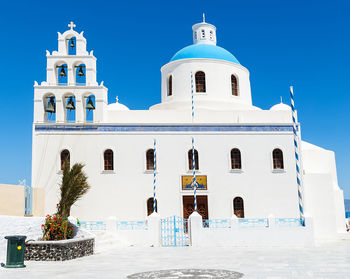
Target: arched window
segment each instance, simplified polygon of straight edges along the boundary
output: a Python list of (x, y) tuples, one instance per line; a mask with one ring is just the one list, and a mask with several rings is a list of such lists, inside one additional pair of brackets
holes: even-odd
[(63, 149), (65, 150), (61, 151), (60, 157), (61, 161), (61, 170), (63, 170), (65, 166), (66, 162), (69, 166), (70, 164), (70, 153), (67, 149)]
[(240, 197), (235, 197), (233, 201), (234, 213), (238, 218), (244, 218), (244, 203), (242, 198)]
[[(153, 213), (153, 203), (154, 199), (153, 198), (149, 198), (147, 201), (147, 215), (149, 215)], [(158, 212), (157, 207), (157, 198), (156, 201), (155, 208), (156, 212)]]
[(110, 149), (107, 149), (104, 153), (104, 170), (114, 170), (113, 153), (114, 152)]
[(75, 115), (76, 105), (76, 100), (74, 95), (69, 95), (71, 96), (65, 96), (65, 101), (66, 117), (66, 121), (69, 122), (74, 123), (76, 119), (76, 113)]
[(75, 70), (75, 77), (76, 85), (86, 85), (86, 68), (85, 64), (79, 64), (81, 65), (74, 66)]
[(71, 37), (73, 38), (67, 39), (67, 49), (68, 55), (76, 55), (76, 37)]
[[(193, 156), (192, 149), (188, 151), (188, 159), (189, 169), (192, 170), (193, 170)], [(197, 170), (199, 169), (199, 165), (198, 152), (197, 150), (194, 150), (195, 164), (195, 169)]]
[(234, 169), (241, 169), (241, 153), (239, 149), (235, 148), (231, 150), (231, 168)]
[(67, 85), (68, 83), (68, 72), (67, 74), (68, 69), (67, 64), (62, 64), (57, 66), (56, 65), (57, 75), (57, 84), (60, 85)]
[(168, 96), (172, 96), (172, 75), (170, 75), (168, 79)]
[(282, 150), (278, 149), (274, 149), (273, 152), (273, 169), (284, 169), (283, 154)]
[(146, 156), (146, 169), (149, 170), (153, 170), (154, 168), (154, 151), (153, 149), (149, 149), (148, 151), (147, 149)]
[(206, 86), (205, 77), (205, 73), (201, 71), (200, 71), (195, 74), (196, 91), (197, 92), (206, 92)]
[(238, 96), (238, 84), (237, 79), (235, 75), (231, 75), (231, 83), (232, 91), (232, 95), (237, 96)]

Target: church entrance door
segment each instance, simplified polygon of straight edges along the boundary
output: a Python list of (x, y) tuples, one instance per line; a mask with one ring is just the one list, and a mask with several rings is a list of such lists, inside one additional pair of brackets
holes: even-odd
[[(209, 218), (208, 213), (208, 205), (207, 196), (202, 195), (198, 195), (200, 196), (197, 196), (197, 209), (198, 213), (202, 216), (203, 220), (205, 220)], [(188, 219), (190, 215), (194, 212), (194, 196), (183, 196), (183, 215), (184, 219)]]

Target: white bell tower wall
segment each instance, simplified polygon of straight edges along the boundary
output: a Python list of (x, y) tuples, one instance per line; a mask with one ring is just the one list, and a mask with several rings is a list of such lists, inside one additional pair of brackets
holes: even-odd
[[(62, 34), (58, 32), (58, 50), (51, 53), (46, 50), (47, 62), (47, 79), (39, 85), (36, 81), (34, 85), (34, 123), (48, 122), (48, 112), (45, 111), (49, 97), (54, 96), (56, 107), (55, 118), (54, 122), (59, 123), (67, 122), (66, 113), (67, 98), (73, 96), (75, 100), (75, 123), (82, 123), (87, 122), (87, 118), (86, 107), (89, 96), (93, 99), (95, 109), (90, 111), (93, 115), (93, 122), (103, 122), (106, 109), (107, 108), (108, 90), (102, 83), (98, 84), (96, 77), (97, 73), (96, 66), (96, 58), (93, 54), (93, 51), (88, 52), (86, 48), (87, 45), (86, 40), (83, 36), (83, 32), (79, 33), (74, 30), (75, 25), (72, 22), (68, 26), (71, 28)], [(74, 39), (75, 54), (70, 54), (69, 50), (72, 38)], [(63, 65), (64, 71), (65, 82), (61, 83), (59, 80)], [(79, 75), (79, 70), (84, 75)], [(80, 78), (83, 78), (83, 82), (81, 82)]]

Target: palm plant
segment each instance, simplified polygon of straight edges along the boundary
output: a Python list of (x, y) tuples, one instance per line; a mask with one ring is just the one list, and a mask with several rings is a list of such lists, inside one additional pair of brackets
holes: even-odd
[(90, 188), (90, 187), (87, 181), (87, 177), (83, 170), (84, 164), (76, 163), (70, 168), (70, 163), (66, 160), (64, 164), (62, 180), (60, 187), (61, 196), (59, 202), (57, 206), (57, 216), (61, 216), (65, 218), (70, 216), (70, 212), (72, 205), (84, 195)]

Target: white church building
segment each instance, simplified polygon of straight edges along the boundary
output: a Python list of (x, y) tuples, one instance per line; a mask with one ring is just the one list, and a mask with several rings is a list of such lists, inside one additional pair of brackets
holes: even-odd
[[(83, 220), (101, 220), (113, 215), (119, 220), (144, 220), (153, 210), (154, 178), (158, 214), (163, 217), (175, 215), (187, 219), (194, 210), (193, 168), (194, 164), (197, 184), (196, 197), (198, 211), (204, 219), (228, 219), (234, 214), (240, 218), (252, 219), (273, 216), (277, 218), (300, 218), (302, 205), (302, 215), (312, 219), (316, 238), (332, 238), (345, 231), (345, 217), (343, 191), (338, 187), (335, 159), (333, 152), (300, 140), (300, 124), (296, 122), (298, 151), (294, 143), (292, 111), (290, 106), (282, 103), (274, 105), (268, 110), (263, 110), (253, 105), (249, 72), (230, 52), (217, 45), (216, 27), (204, 21), (193, 26), (193, 43), (177, 52), (161, 69), (161, 103), (155, 104), (147, 110), (131, 110), (117, 101), (108, 105), (108, 89), (96, 79), (96, 58), (92, 51), (87, 51), (87, 42), (83, 35), (74, 30), (75, 25), (71, 22), (69, 31), (58, 33), (58, 51), (47, 52), (47, 80), (34, 85), (34, 113), (32, 159), (32, 187), (44, 189), (44, 214), (55, 213), (59, 195), (59, 185), (65, 158), (72, 163), (84, 163), (91, 190), (72, 208), (72, 214)], [(299, 158), (300, 178), (300, 188), (298, 193), (296, 150)], [(193, 157), (192, 138), (195, 151)], [(154, 147), (157, 152), (154, 161)]]

